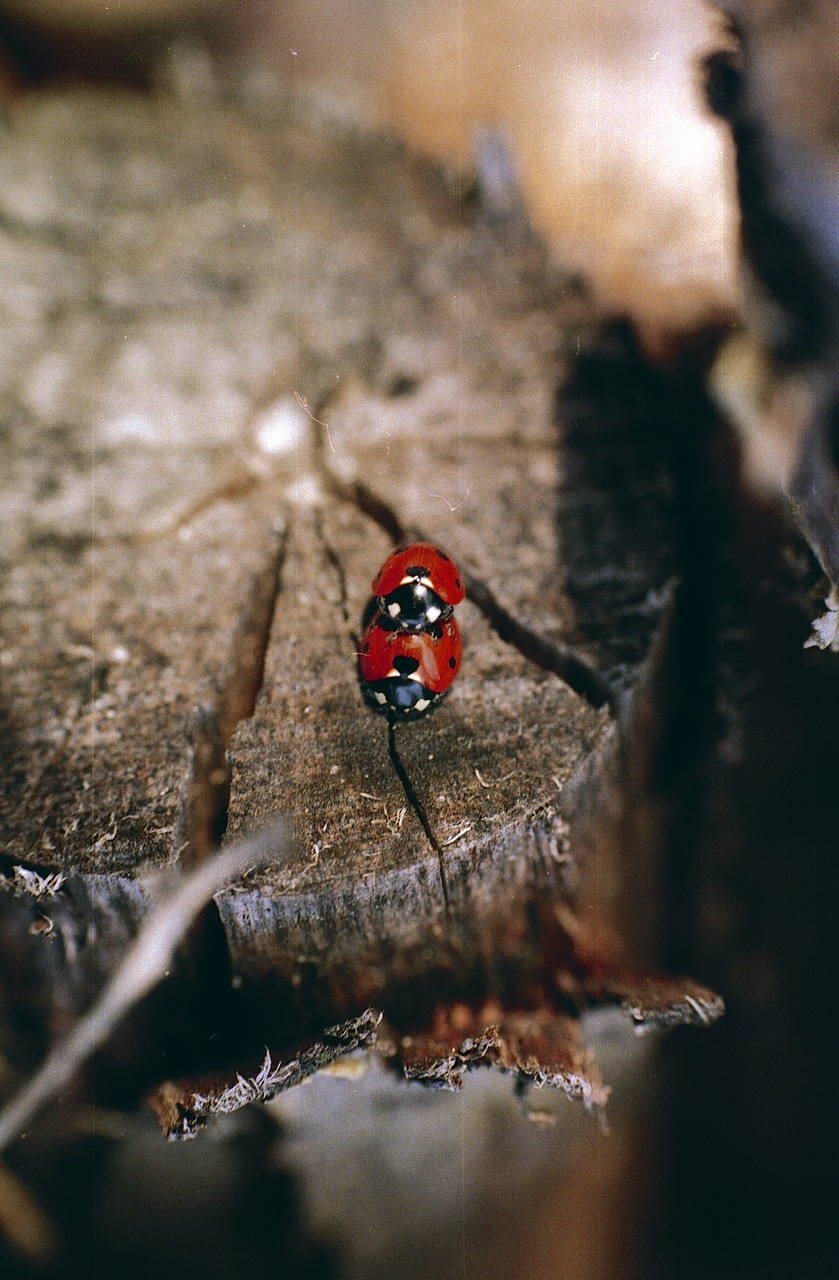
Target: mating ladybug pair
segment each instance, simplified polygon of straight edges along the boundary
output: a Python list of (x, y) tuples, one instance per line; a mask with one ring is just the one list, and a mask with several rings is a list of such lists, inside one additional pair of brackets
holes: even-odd
[(364, 631), (359, 652), (359, 668), (365, 694), (376, 706), (396, 716), (417, 716), (439, 700), (453, 682), (460, 666), (462, 647), (460, 633), (451, 611), (466, 595), (457, 567), (448, 555), (429, 542), (416, 542), (392, 552), (371, 585), (379, 607)]

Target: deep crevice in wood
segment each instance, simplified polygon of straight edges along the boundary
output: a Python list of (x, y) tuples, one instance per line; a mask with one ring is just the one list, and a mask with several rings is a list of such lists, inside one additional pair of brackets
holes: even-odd
[(378, 524), (394, 543), (406, 542), (409, 536), (408, 529), (402, 523), (393, 508), (362, 482), (357, 480), (344, 482), (327, 470), (327, 476), (330, 489), (340, 499), (356, 506), (358, 510)]
[(257, 698), (263, 684), (265, 661), (271, 629), (282, 584), (282, 574), (288, 543), (290, 525), (286, 524), (274, 537), (272, 549), (263, 571), (255, 576), (233, 643), (229, 672), (219, 704), (220, 713), (219, 717), (224, 737), (229, 742), (239, 722), (253, 714)]
[(282, 572), (288, 541), (287, 525), (274, 539), (274, 545), (262, 571), (254, 577), (234, 638), (227, 673), (215, 704), (197, 709), (193, 729), (193, 752), (176, 831), (175, 855), (184, 867), (205, 860), (218, 845), (226, 832), (232, 774), (226, 752), (238, 724), (252, 715), (263, 683), (265, 659), (282, 580)]
[(395, 735), (395, 727), (392, 720), (388, 720), (388, 753), (409, 805), (417, 817), (427, 838), (438, 858), (442, 891), (447, 915), (450, 908), (449, 894), (441, 846), (433, 831), (426, 811), (416, 791), (398, 752)]
[(321, 543), (325, 557), (334, 572), (338, 586), (338, 606), (345, 626), (353, 642), (354, 650), (358, 651), (360, 643), (359, 633), (354, 626), (350, 615), (349, 600), (346, 571), (336, 550), (327, 536), (320, 513), (316, 510), (314, 514), (314, 524), (317, 535)]
[(502, 640), (516, 648), (521, 654), (540, 668), (556, 675), (593, 707), (599, 708), (607, 704), (614, 709), (616, 694), (610, 684), (589, 662), (570, 646), (561, 644), (541, 634), (520, 621), (501, 604), (485, 582), (464, 570), (462, 574), (468, 597)]

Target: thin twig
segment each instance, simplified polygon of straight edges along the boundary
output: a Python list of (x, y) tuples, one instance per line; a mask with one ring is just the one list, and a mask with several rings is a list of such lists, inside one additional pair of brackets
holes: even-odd
[(215, 893), (249, 869), (270, 859), (287, 856), (290, 846), (287, 823), (281, 821), (246, 839), (230, 845), (180, 880), (176, 888), (150, 910), (132, 945), (95, 1004), (66, 1038), (57, 1044), (34, 1075), (0, 1115), (0, 1152), (16, 1139), (38, 1111), (68, 1083), (90, 1055), (104, 1044), (124, 1016), (167, 975), (176, 949), (203, 908)]

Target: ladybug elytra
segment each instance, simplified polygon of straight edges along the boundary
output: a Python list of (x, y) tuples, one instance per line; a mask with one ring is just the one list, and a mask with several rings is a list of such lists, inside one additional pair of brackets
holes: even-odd
[(466, 594), (456, 565), (443, 550), (429, 542), (414, 542), (398, 549), (389, 556), (372, 584), (372, 590), (381, 611), (401, 627), (420, 629), (448, 616)]
[(359, 656), (359, 668), (365, 691), (378, 707), (401, 716), (422, 713), (439, 700), (455, 679), (461, 662), (462, 646), (459, 628), (452, 617), (423, 630), (411, 630), (394, 626), (388, 616), (376, 613), (363, 634)]

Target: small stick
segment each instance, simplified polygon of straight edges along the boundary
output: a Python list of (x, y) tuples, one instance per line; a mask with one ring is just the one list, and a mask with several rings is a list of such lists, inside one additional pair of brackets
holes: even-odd
[(97, 1001), (72, 1031), (52, 1049), (31, 1079), (0, 1114), (0, 1153), (17, 1138), (36, 1113), (70, 1081), (88, 1057), (105, 1043), (121, 1019), (166, 976), (176, 949), (199, 914), (215, 893), (250, 868), (274, 857), (286, 857), (291, 847), (287, 823), (281, 821), (248, 838), (231, 844), (181, 879), (176, 888), (150, 910), (133, 943)]

